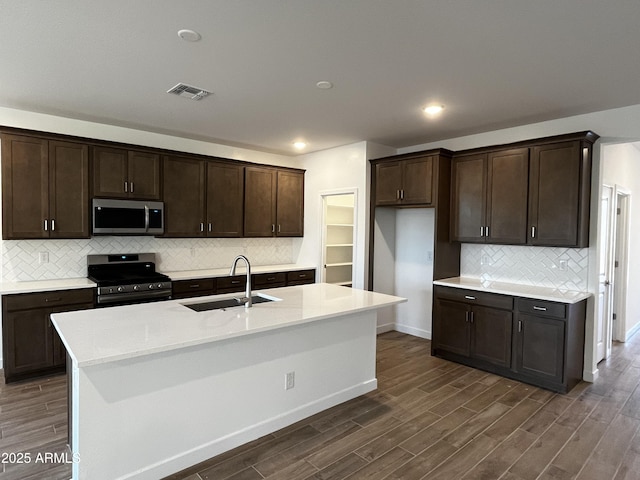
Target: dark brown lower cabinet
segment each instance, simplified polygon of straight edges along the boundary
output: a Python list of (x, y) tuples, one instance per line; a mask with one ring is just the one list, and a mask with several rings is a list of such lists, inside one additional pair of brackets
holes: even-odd
[(586, 300), (572, 304), (553, 302), (440, 286), (435, 286), (434, 291), (434, 304), (432, 354), (437, 356), (555, 391), (565, 393), (572, 389), (582, 378), (584, 347), (584, 328), (586, 316)]
[(450, 292), (450, 296), (442, 292), (440, 297), (436, 297), (436, 313), (434, 317), (433, 348), (438, 352), (446, 352), (485, 364), (509, 367), (511, 363), (511, 338), (513, 313), (509, 298), (499, 295), (485, 294), (481, 296), (476, 293), (472, 294), (463, 290)]
[(6, 383), (52, 373), (65, 371), (66, 352), (62, 343), (50, 320), (51, 313), (94, 308), (94, 289), (71, 290), (7, 295), (2, 296), (3, 348), (3, 364)]

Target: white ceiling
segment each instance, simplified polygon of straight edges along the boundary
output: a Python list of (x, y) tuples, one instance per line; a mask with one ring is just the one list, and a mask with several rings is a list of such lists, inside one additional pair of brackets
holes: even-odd
[[(311, 152), (364, 140), (400, 147), (529, 123), (640, 103), (640, 0), (625, 0), (133, 0), (0, 0), (0, 106), (51, 114), (287, 154), (296, 154), (290, 144), (297, 138), (306, 138)], [(164, 93), (180, 81), (212, 91), (213, 95), (198, 102)], [(419, 109), (431, 101), (446, 104), (446, 110), (437, 120), (427, 118)], [(178, 29), (196, 29), (203, 40), (191, 44), (177, 37)], [(334, 89), (322, 91), (314, 86), (319, 80), (333, 81)]]

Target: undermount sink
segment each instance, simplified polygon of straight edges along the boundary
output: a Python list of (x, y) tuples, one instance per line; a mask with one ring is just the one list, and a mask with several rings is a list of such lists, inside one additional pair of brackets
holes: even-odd
[[(228, 298), (219, 300), (197, 303), (181, 304), (197, 312), (243, 306), (242, 298)], [(252, 303), (255, 304), (269, 302), (276, 300), (276, 299), (263, 296), (256, 296), (252, 296)]]

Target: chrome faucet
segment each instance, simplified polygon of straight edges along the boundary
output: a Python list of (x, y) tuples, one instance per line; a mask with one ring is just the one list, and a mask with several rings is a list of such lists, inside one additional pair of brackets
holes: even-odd
[(251, 282), (251, 269), (249, 260), (243, 255), (238, 255), (234, 260), (230, 272), (229, 276), (234, 276), (236, 273), (236, 267), (239, 260), (243, 260), (246, 265), (246, 284), (245, 297), (237, 298), (238, 301), (243, 304), (245, 308), (250, 308), (252, 305)]

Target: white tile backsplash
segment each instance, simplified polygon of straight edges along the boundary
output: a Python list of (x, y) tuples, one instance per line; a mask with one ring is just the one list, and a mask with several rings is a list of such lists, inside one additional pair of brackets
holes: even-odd
[[(271, 265), (295, 263), (292, 238), (236, 238), (170, 239), (146, 237), (106, 236), (80, 240), (6, 240), (1, 242), (2, 268), (2, 281), (25, 281), (83, 277), (87, 276), (86, 256), (90, 254), (133, 253), (152, 252), (156, 253), (157, 269), (161, 271), (174, 271), (229, 267), (236, 255), (243, 254), (247, 256), (253, 265)], [(48, 262), (39, 263), (41, 253), (48, 253)]]
[(559, 247), (540, 247), (497, 245), (463, 244), (461, 250), (461, 276), (479, 278), (483, 280), (514, 283), (548, 287), (570, 290), (587, 291), (588, 269), (588, 249), (563, 248)]

